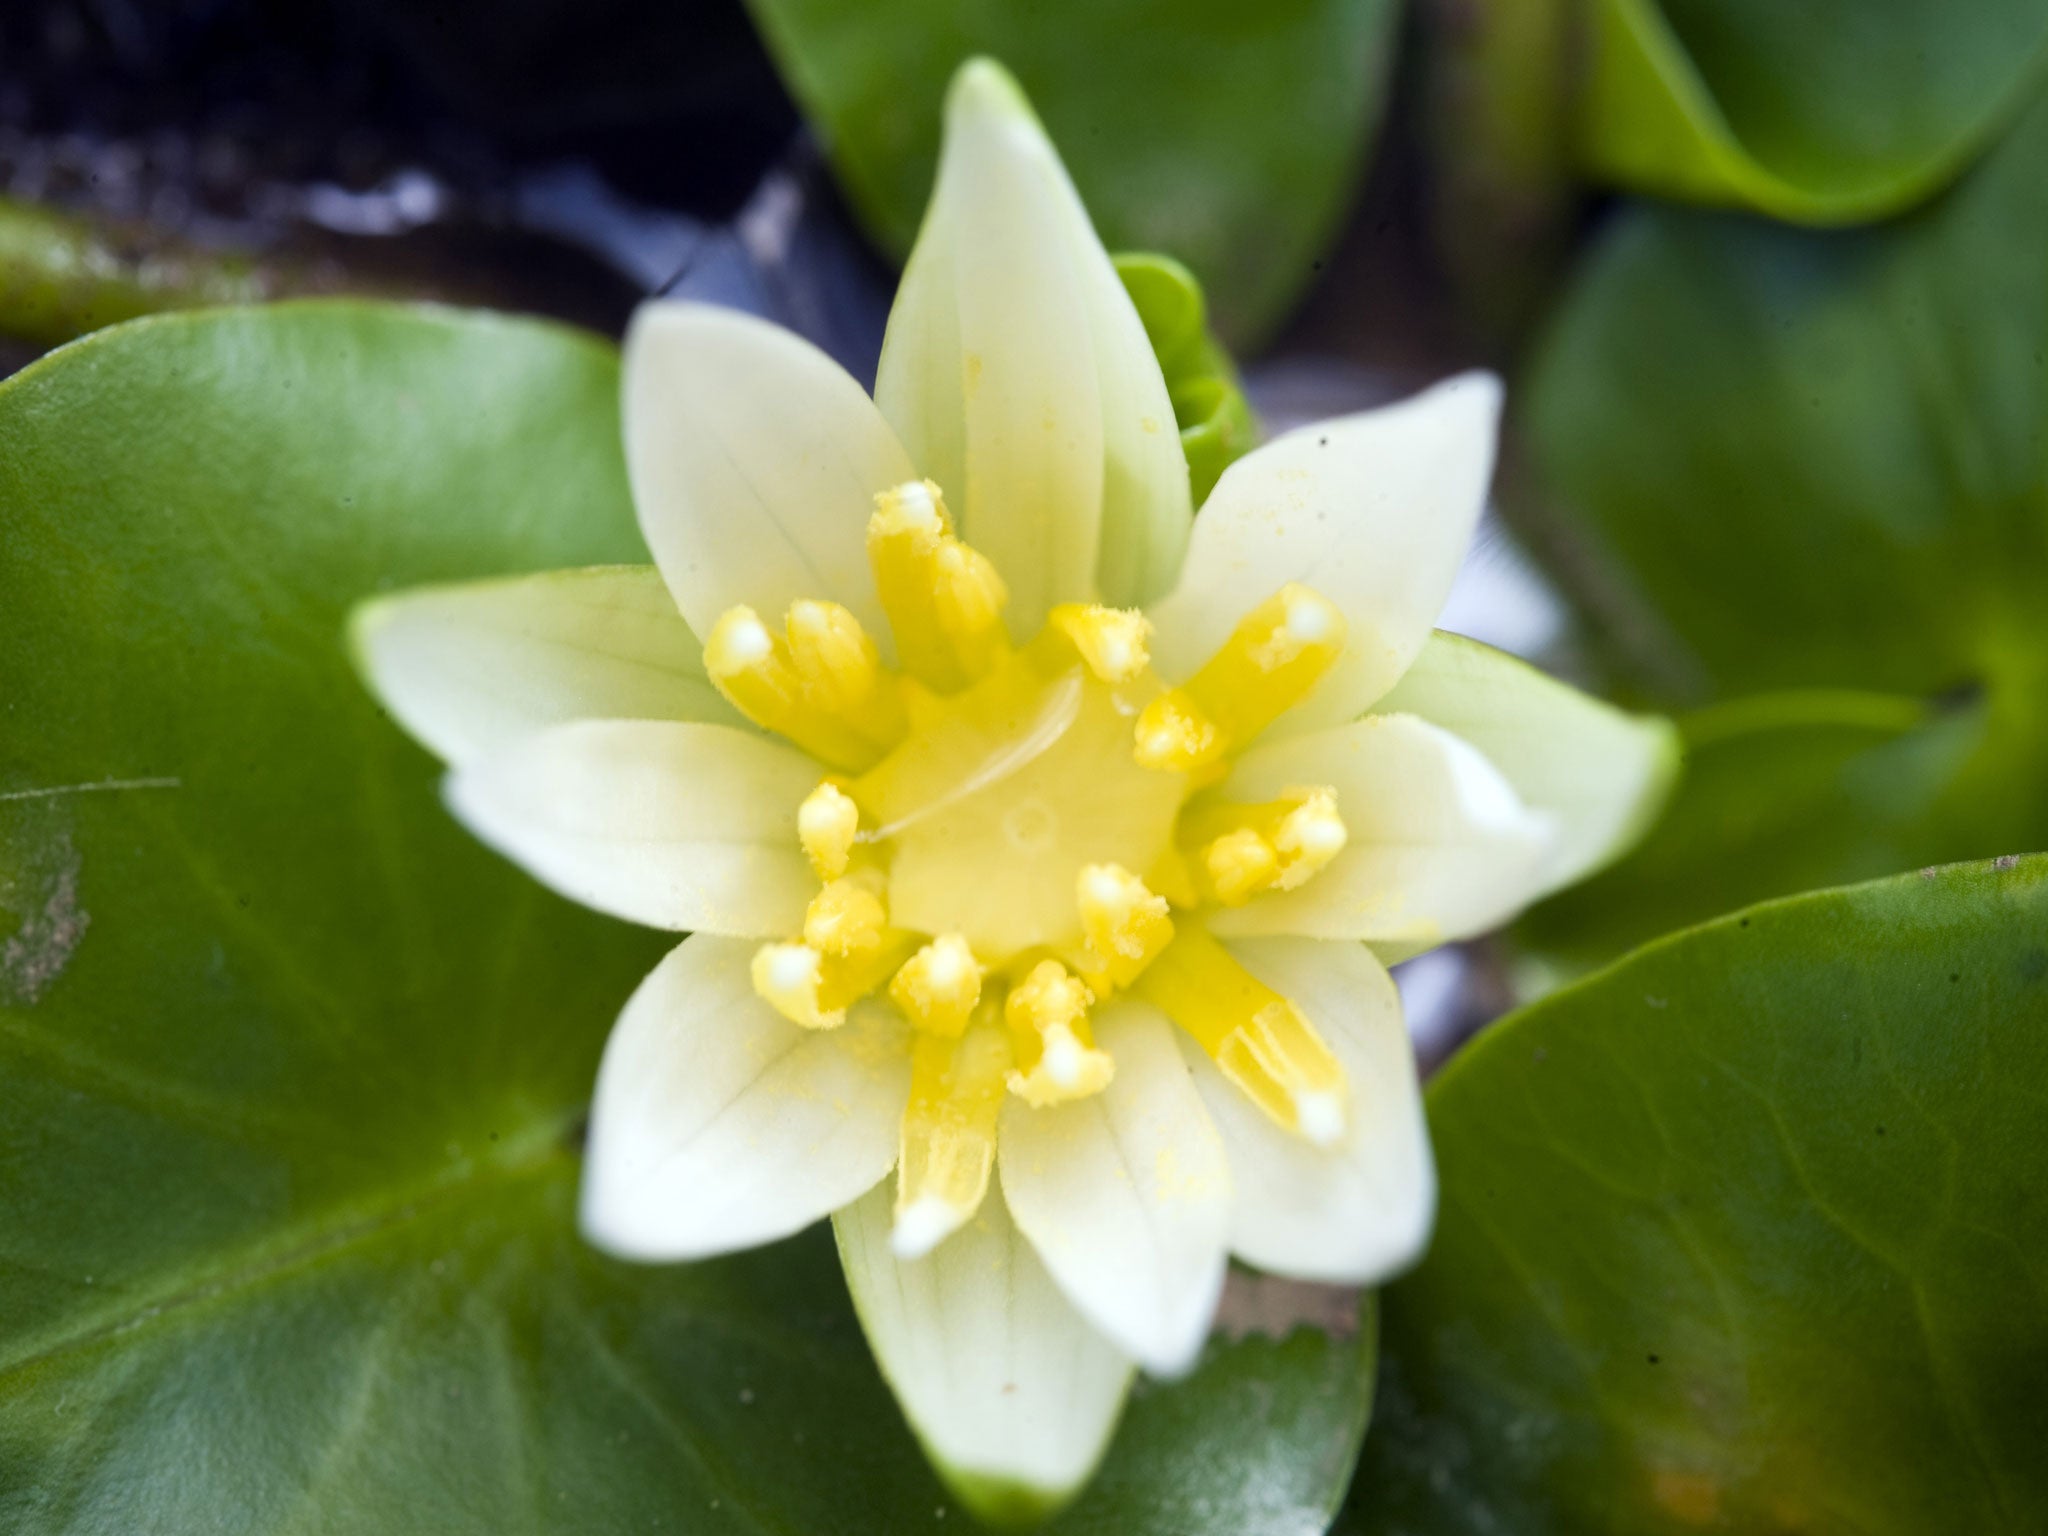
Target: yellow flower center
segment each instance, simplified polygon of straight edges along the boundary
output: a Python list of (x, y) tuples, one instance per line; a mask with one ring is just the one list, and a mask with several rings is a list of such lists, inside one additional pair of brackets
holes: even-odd
[(867, 546), (901, 670), (889, 669), (853, 614), (829, 601), (797, 601), (777, 632), (745, 606), (723, 614), (704, 648), (707, 672), (735, 707), (835, 769), (797, 809), (799, 839), (821, 883), (798, 936), (762, 947), (753, 963), (755, 990), (789, 1019), (808, 1028), (837, 1028), (860, 999), (885, 996), (912, 1025), (912, 1090), (903, 1125), (895, 1246), (907, 1256), (924, 1253), (974, 1213), (987, 1188), (1004, 1101), (1040, 1108), (1102, 1092), (1116, 1071), (1088, 1022), (1104, 1001), (1125, 990), (1167, 1013), (1274, 1122), (1321, 1145), (1343, 1135), (1349, 1096), (1342, 1069), (1299, 1009), (1254, 979), (1202, 924), (1200, 912), (1302, 885), (1341, 851), (1346, 835), (1332, 789), (1307, 785), (1261, 805), (1231, 804), (1216, 792), (1232, 756), (1308, 693), (1343, 650), (1342, 616), (1312, 589), (1291, 583), (1254, 610), (1196, 676), (1170, 688), (1151, 671), (1143, 615), (1084, 604), (1062, 605), (1029, 643), (1013, 647), (1002, 618), (1007, 592), (991, 562), (957, 538), (937, 485), (917, 481), (878, 495)]

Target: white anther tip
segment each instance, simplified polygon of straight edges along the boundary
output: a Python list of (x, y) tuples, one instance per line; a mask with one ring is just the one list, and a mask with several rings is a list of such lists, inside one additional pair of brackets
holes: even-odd
[(890, 494), (896, 511), (907, 525), (922, 527), (935, 527), (938, 522), (936, 504), (927, 486), (922, 481), (911, 481), (897, 487)]
[(896, 1257), (905, 1261), (913, 1261), (927, 1255), (960, 1225), (961, 1213), (942, 1200), (928, 1196), (914, 1201), (896, 1216), (890, 1235), (891, 1250)]
[(750, 618), (738, 621), (730, 626), (722, 638), (729, 658), (733, 663), (748, 664), (765, 659), (772, 652), (772, 639), (766, 627), (757, 619)]
[(1343, 1103), (1339, 1095), (1328, 1092), (1302, 1092), (1293, 1096), (1298, 1127), (1302, 1135), (1314, 1145), (1323, 1148), (1333, 1147), (1342, 1137), (1345, 1127), (1345, 1116)]
[(1300, 596), (1287, 601), (1285, 622), (1290, 637), (1300, 644), (1311, 644), (1324, 640), (1331, 632), (1331, 611), (1325, 601), (1311, 596)]
[(1083, 1053), (1078, 1043), (1070, 1036), (1062, 1034), (1047, 1040), (1043, 1061), (1048, 1076), (1061, 1088), (1070, 1089), (1078, 1085), (1083, 1073)]
[(801, 945), (784, 945), (775, 950), (770, 957), (768, 969), (770, 982), (779, 990), (793, 990), (812, 982), (818, 974), (820, 959), (816, 951)]

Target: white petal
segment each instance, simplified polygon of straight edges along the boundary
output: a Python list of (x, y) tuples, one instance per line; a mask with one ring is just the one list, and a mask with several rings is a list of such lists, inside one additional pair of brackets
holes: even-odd
[(659, 301), (642, 305), (625, 339), (624, 424), (628, 467), (642, 532), (684, 616), (698, 634), (707, 634), (725, 609), (744, 602), (775, 623), (798, 598), (831, 599), (851, 609), (886, 651), (890, 643), (866, 557), (865, 531), (876, 494), (914, 477), (911, 461), (860, 385), (824, 353), (790, 332), (741, 313), (699, 304)]
[(1009, 585), (1011, 632), (1028, 637), (1055, 602), (1094, 597), (1130, 605), (1162, 592), (1178, 567), (1190, 516), (1187, 470), (1165, 384), (1143, 326), (1048, 139), (1011, 78), (985, 59), (963, 67), (948, 94), (944, 143), (934, 194), (890, 317), (875, 397), (914, 459), (946, 492), (966, 539), (994, 561)]
[(1259, 746), (1241, 758), (1220, 792), (1225, 800), (1254, 804), (1269, 801), (1296, 786), (1333, 786), (1349, 841), (1332, 862), (1295, 890), (1268, 893), (1216, 914), (1211, 925), (1218, 934), (1291, 934), (1324, 939), (1362, 939), (1415, 949), (1489, 930), (1531, 901), (1553, 836), (1549, 820), (1523, 805), (1509, 781), (1476, 749), (1440, 728), (1411, 716), (1375, 714), (1346, 726)]
[(1538, 877), (1539, 895), (1584, 878), (1627, 851), (1661, 810), (1678, 772), (1679, 744), (1675, 727), (1661, 717), (1632, 715), (1557, 681), (1512, 656), (1462, 636), (1437, 632), (1380, 707), (1410, 713), (1445, 728), (1479, 749), (1508, 778), (1526, 804), (1553, 817), (1558, 833)]
[(445, 792), (452, 809), (476, 835), (563, 895), (610, 914), (654, 927), (754, 937), (786, 936), (798, 930), (817, 882), (797, 840), (796, 809), (825, 773), (805, 755), (762, 736), (716, 725), (659, 722), (591, 721), (553, 727), (451, 773)]
[(749, 975), (753, 943), (698, 935), (675, 948), (632, 996), (609, 1039), (596, 1085), (585, 1164), (581, 1220), (590, 1241), (621, 1257), (662, 1261), (692, 1259), (747, 1248), (788, 1236), (857, 1198), (885, 1177), (894, 1163), (908, 1090), (908, 1059), (900, 1016), (884, 1005), (858, 1007), (839, 1030), (807, 1030), (790, 1023), (755, 995)]
[(840, 1254), (858, 1315), (885, 1377), (934, 1467), (974, 1513), (993, 1524), (1025, 1525), (1048, 1517), (1084, 1485), (1105, 1451), (1130, 1382), (1131, 1366), (1072, 1309), (1008, 1214), (998, 1186), (971, 1221), (923, 1259), (900, 1261), (889, 1244), (895, 1181), (891, 1179), (834, 1216)]
[(1200, 512), (1178, 587), (1150, 613), (1156, 627), (1152, 655), (1163, 676), (1178, 681), (1191, 674), (1219, 648), (1247, 612), (1290, 581), (1306, 583), (1338, 606), (1349, 625), (1345, 654), (1304, 702), (1281, 719), (1274, 730), (1289, 732), (1356, 719), (1392, 687), (1427, 639), (1482, 512), (1492, 470), (1502, 389), (1493, 375), (1468, 372), (1394, 405), (1297, 429), (1230, 465)]
[(1435, 1215), (1436, 1181), (1414, 1061), (1393, 980), (1362, 945), (1293, 939), (1233, 940), (1229, 948), (1254, 975), (1300, 1007), (1347, 1070), (1350, 1098), (1344, 1139), (1325, 1150), (1277, 1126), (1220, 1073), (1193, 1041), (1181, 1035), (1182, 1049), (1228, 1153), (1236, 1195), (1230, 1243), (1233, 1252), (1257, 1268), (1301, 1279), (1356, 1284), (1375, 1284), (1410, 1264), (1424, 1249)]
[(1128, 1000), (1109, 1003), (1096, 1018), (1096, 1042), (1114, 1058), (1115, 1073), (1106, 1091), (1076, 1102), (1038, 1110), (1014, 1098), (1004, 1108), (999, 1144), (1001, 1176), (1012, 1216), (1068, 1298), (1090, 1323), (1154, 1375), (1180, 1375), (1192, 1366), (1207, 1336), (1224, 1279), (1231, 1200), (1225, 1153), (1174, 1043), (1174, 1026), (1153, 1008)]
[(351, 640), (359, 669), (382, 703), (411, 735), (447, 762), (460, 763), (546, 727), (582, 718), (663, 719), (746, 725), (705, 676), (701, 650), (654, 567), (601, 567), (415, 589), (365, 603), (351, 616)]

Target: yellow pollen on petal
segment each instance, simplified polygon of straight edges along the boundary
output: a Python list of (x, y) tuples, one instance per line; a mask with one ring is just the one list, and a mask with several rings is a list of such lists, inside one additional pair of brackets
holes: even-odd
[(1349, 835), (1337, 808), (1335, 790), (1325, 787), (1291, 788), (1275, 801), (1254, 805), (1219, 803), (1192, 806), (1183, 816), (1178, 833), (1182, 846), (1196, 853), (1206, 894), (1225, 905), (1238, 905), (1264, 890), (1297, 888), (1326, 866), (1346, 845)]
[(1346, 629), (1341, 613), (1326, 599), (1304, 584), (1289, 583), (1246, 616), (1223, 646), (1187, 683), (1155, 700), (1141, 716), (1136, 729), (1136, 754), (1148, 766), (1192, 770), (1250, 742), (1281, 714), (1301, 701), (1342, 653)]
[(1094, 996), (1087, 985), (1055, 960), (1041, 961), (1024, 980), (1011, 988), (1003, 1010), (1019, 1065), (1007, 1077), (1009, 1089), (1035, 1108), (1086, 1098), (1105, 1089), (1115, 1073), (1111, 1056), (1095, 1047), (1086, 1014)]
[(831, 881), (844, 874), (849, 865), (859, 826), (858, 804), (837, 784), (827, 779), (799, 805), (797, 817), (800, 844), (821, 881)]
[(1089, 950), (1088, 982), (1099, 995), (1129, 984), (1169, 943), (1175, 931), (1166, 900), (1152, 892), (1143, 881), (1116, 864), (1094, 864), (1083, 867), (1077, 878), (1076, 900)]
[[(841, 708), (840, 682), (830, 675), (814, 646), (808, 649), (801, 666), (787, 637), (773, 633), (751, 608), (740, 604), (726, 611), (714, 626), (703, 651), (707, 674), (725, 697), (751, 721), (781, 735), (814, 756), (834, 766), (859, 770), (879, 760), (893, 743), (888, 706)], [(895, 682), (877, 667), (877, 693), (894, 693)], [(897, 736), (901, 730), (900, 704), (894, 717)], [(826, 610), (834, 605), (809, 605)]]
[(1349, 1111), (1349, 1090), (1344, 1070), (1298, 1007), (1259, 982), (1206, 929), (1188, 923), (1134, 985), (1134, 992), (1163, 1011), (1196, 1040), (1224, 1074), (1276, 1123), (1319, 1146), (1333, 1146), (1344, 1134)]
[(1056, 606), (1049, 615), (1048, 625), (1066, 637), (1098, 680), (1112, 684), (1128, 683), (1142, 675), (1149, 665), (1148, 640), (1153, 626), (1140, 611), (1114, 609), (1098, 605), (1072, 603)]
[(981, 999), (983, 972), (964, 936), (948, 933), (935, 938), (904, 963), (890, 985), (890, 996), (917, 1030), (945, 1036), (958, 1036), (964, 1031)]
[(911, 1088), (902, 1123), (896, 1204), (890, 1245), (898, 1258), (919, 1259), (974, 1215), (986, 1193), (995, 1156), (997, 1126), (1012, 1055), (1003, 1029), (992, 1024), (977, 1024), (957, 1038), (919, 1031), (912, 1036)]
[(843, 877), (829, 882), (809, 904), (804, 923), (804, 943), (826, 955), (846, 957), (870, 953), (882, 945), (887, 925), (886, 908), (877, 888), (880, 879), (864, 880), (857, 877)]
[(1009, 649), (1002, 617), (1008, 591), (990, 560), (956, 538), (938, 486), (929, 480), (907, 483), (879, 494), (867, 531), (867, 547), (878, 590), (906, 670), (920, 682), (941, 693), (956, 692), (984, 675)]

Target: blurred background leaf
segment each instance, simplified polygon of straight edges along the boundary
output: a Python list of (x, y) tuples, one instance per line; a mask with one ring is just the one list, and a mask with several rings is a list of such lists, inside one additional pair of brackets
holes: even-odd
[(2048, 846), (2048, 268), (2048, 104), (2041, 105), (1954, 191), (1904, 221), (1855, 234), (1808, 234), (1737, 217), (1641, 205), (1617, 219), (1579, 275), (1523, 397), (1546, 500), (1523, 506), (1554, 571), (1589, 613), (1607, 659), (1638, 692), (1665, 706), (1711, 705), (1691, 730), (1692, 770), (1669, 817), (1640, 853), (1536, 917), (1530, 931), (1544, 944), (1595, 960), (1651, 933), (1759, 898), (1926, 863)]
[(1031, 4), (951, 4), (933, 0), (749, 0), (785, 80), (817, 130), (856, 210), (892, 257), (907, 255), (929, 192), (937, 154), (942, 90), (958, 62), (980, 52), (998, 57), (1014, 71), (1052, 134), (1108, 246), (1167, 251), (1190, 267), (1211, 295), (1219, 334), (1240, 348), (1264, 339), (1306, 287), (1335, 234), (1361, 174), (1380, 116), (1399, 0), (1277, 0), (1249, 8), (1232, 0), (1044, 0)]
[[(0, 1170), (0, 1524), (10, 1532), (468, 1533), (787, 1530), (865, 1536), (957, 1523), (873, 1367), (822, 1233), (724, 1262), (643, 1268), (607, 1261), (580, 1243), (574, 1219), (581, 1117), (610, 1021), (671, 938), (615, 924), (559, 901), (465, 835), (439, 804), (436, 766), (380, 715), (349, 669), (340, 639), (350, 604), (382, 587), (588, 562), (645, 560), (624, 482), (613, 349), (560, 327), (455, 312), (320, 303), (155, 319), (97, 334), (0, 385)], [(1341, 1496), (1369, 1411), (1374, 1338), (1347, 1297), (1338, 1325), (1219, 1340), (1191, 1380), (1136, 1400), (1101, 1480), (1060, 1529), (1181, 1536), (1197, 1518), (1256, 1536), (1320, 1529)]]
[(2048, 859), (2040, 857), (1943, 869), (1772, 904), (1668, 940), (1498, 1023), (1438, 1076), (1427, 1095), (1443, 1188), (1439, 1226), (1425, 1265), (1384, 1294), (1382, 1406), (1341, 1532), (1355, 1536), (1657, 1536), (1719, 1529), (1769, 1536), (2015, 1536), (2048, 1528), (2048, 1406), (2040, 1391), (2048, 1356)]

